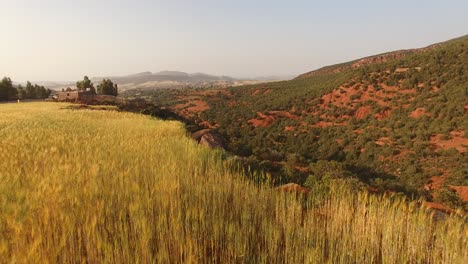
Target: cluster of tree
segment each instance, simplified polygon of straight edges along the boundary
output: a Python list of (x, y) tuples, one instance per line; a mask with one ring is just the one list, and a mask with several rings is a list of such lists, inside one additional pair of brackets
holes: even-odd
[(118, 94), (118, 88), (117, 84), (115, 84), (109, 79), (103, 79), (99, 85), (97, 86), (97, 90), (98, 94), (108, 95), (112, 95), (117, 96)]
[(45, 86), (40, 86), (36, 84), (33, 85), (28, 81), (25, 87), (21, 86), (23, 85), (18, 85), (17, 90), (17, 95), (18, 99), (38, 99), (47, 98), (51, 94), (51, 90), (44, 87)]
[(96, 90), (93, 83), (91, 81), (88, 76), (84, 76), (84, 79), (76, 82), (76, 86), (78, 91), (86, 91), (88, 90), (94, 93), (96, 93)]
[[(117, 96), (118, 94), (118, 88), (117, 84), (115, 84), (109, 79), (103, 79), (100, 84), (99, 83), (95, 89), (94, 85), (88, 76), (84, 76), (84, 79), (76, 82), (76, 87), (78, 91), (90, 91), (95, 94), (104, 95), (110, 95)], [(67, 87), (66, 91), (71, 91), (72, 89)], [(65, 91), (64, 89), (61, 91)]]
[(5, 76), (0, 83), (0, 101), (12, 100), (21, 99), (19, 100), (28, 99), (40, 99), (47, 98), (51, 94), (51, 90), (47, 89), (43, 86), (40, 86), (36, 84), (33, 85), (28, 81), (25, 87), (20, 84), (15, 87), (11, 79)]
[(0, 100), (8, 100), (15, 99), (17, 92), (12, 83), (11, 79), (6, 77), (4, 77), (0, 83)]

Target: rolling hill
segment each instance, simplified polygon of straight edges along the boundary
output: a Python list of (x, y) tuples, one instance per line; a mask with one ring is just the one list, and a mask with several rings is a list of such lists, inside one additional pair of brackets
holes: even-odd
[[(123, 76), (115, 76), (93, 77), (90, 80), (96, 85), (101, 82), (103, 78), (109, 78), (115, 83), (119, 85), (119, 91), (123, 92), (131, 90), (145, 91), (164, 88), (185, 88), (190, 87), (194, 88), (221, 87), (236, 86), (261, 83), (276, 79), (267, 79), (270, 78), (279, 78), (277, 77), (270, 77), (255, 79), (238, 79), (227, 76), (218, 76), (201, 73), (195, 73), (191, 74), (178, 71), (163, 71), (155, 73), (149, 72), (144, 72)], [(46, 87), (57, 91), (69, 87), (74, 87), (76, 82), (37, 82)]]
[(143, 84), (148, 83), (171, 82), (185, 84), (190, 84), (209, 82), (231, 82), (236, 79), (230, 77), (224, 76), (217, 76), (205, 74), (200, 73), (190, 74), (184, 72), (172, 71), (162, 71), (157, 73), (145, 72), (126, 76), (118, 77), (120, 76), (106, 77), (98, 77), (92, 78), (92, 82), (98, 82), (105, 78), (110, 78), (116, 83), (122, 86), (128, 84), (132, 83), (137, 87)]
[(458, 38), (419, 49), (403, 50), (382, 54), (324, 68), (301, 75), (293, 80), (221, 89), (163, 91), (145, 94), (155, 103), (168, 108), (200, 126), (215, 129), (227, 139), (229, 151), (245, 157), (253, 165), (271, 172), (280, 183), (292, 181), (304, 184), (318, 161), (338, 162), (346, 173), (341, 173), (336, 177), (352, 177), (378, 190), (390, 190), (445, 203), (453, 207), (463, 207), (467, 210), (468, 162), (467, 150), (468, 146), (468, 36)]
[(84, 107), (62, 103), (41, 103), (0, 104), (0, 262), (41, 263), (283, 263), (466, 263), (468, 243), (466, 217), (454, 215), (435, 221), (432, 212), (419, 204), (394, 195), (374, 195), (352, 188), (342, 179), (334, 179), (324, 185), (315, 183), (307, 197), (276, 190), (265, 184), (256, 184), (237, 168), (236, 160), (225, 153), (200, 146), (188, 136), (182, 123), (158, 120), (144, 115), (114, 111), (115, 107)]

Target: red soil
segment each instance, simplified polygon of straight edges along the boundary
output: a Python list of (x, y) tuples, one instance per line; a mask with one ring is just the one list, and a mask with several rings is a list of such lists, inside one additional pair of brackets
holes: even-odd
[(444, 176), (434, 176), (430, 178), (430, 183), (425, 185), (425, 187), (424, 188), (429, 191), (434, 190), (439, 190), (445, 180), (446, 177)]
[(364, 129), (357, 129), (353, 131), (354, 133), (359, 135), (363, 133), (364, 131)]
[(391, 145), (391, 141), (390, 137), (382, 137), (378, 139), (375, 143), (378, 145), (382, 146), (387, 145)]
[(276, 119), (272, 116), (266, 116), (266, 117), (259, 119), (252, 119), (248, 120), (248, 123), (255, 127), (269, 127)]
[(369, 115), (371, 111), (371, 107), (369, 106), (363, 106), (359, 108), (358, 108), (355, 113), (354, 116), (355, 118), (360, 119), (364, 119)]
[(258, 118), (248, 120), (248, 123), (255, 127), (269, 127), (276, 119), (281, 118), (287, 118), (295, 120), (299, 119), (299, 116), (290, 113), (285, 111), (270, 111), (265, 114), (261, 113), (262, 112), (257, 112)]
[(320, 121), (310, 126), (313, 127), (324, 128), (332, 126), (339, 126), (347, 124), (343, 122), (338, 123), (340, 122), (330, 122), (324, 121)]
[(266, 113), (269, 115), (274, 115), (276, 117), (284, 117), (295, 120), (299, 119), (299, 116), (290, 113), (285, 111), (270, 111)]
[(413, 88), (411, 89), (400, 90), (399, 93), (404, 94), (413, 94), (417, 93), (416, 89)]
[[(416, 93), (416, 89), (402, 89), (397, 86), (389, 86), (383, 83), (378, 84), (382, 88), (377, 91), (373, 85), (368, 85), (356, 84), (351, 87), (342, 86), (321, 97), (321, 102), (319, 105), (319, 109), (329, 109), (328, 105), (332, 104), (340, 107), (344, 107), (355, 110), (357, 103), (371, 101), (376, 102), (379, 106), (389, 107), (390, 103), (389, 99), (395, 98), (395, 94), (411, 94)], [(362, 107), (356, 110), (355, 116), (359, 119), (365, 119), (370, 113), (366, 108)], [(386, 110), (373, 116), (378, 120), (381, 120), (387, 118), (391, 115), (391, 110)], [(341, 119), (346, 119), (350, 116), (345, 115), (338, 117)], [(320, 112), (315, 111), (314, 115), (320, 115)], [(321, 118), (329, 118), (333, 119), (333, 117), (324, 116)]]
[(436, 148), (437, 149), (447, 149), (454, 148), (458, 150), (459, 152), (463, 153), (467, 151), (468, 142), (468, 138), (464, 138), (464, 131), (454, 131), (450, 133), (452, 137), (452, 139), (444, 140), (442, 138), (443, 135), (439, 134), (437, 134), (431, 137), (430, 141)]
[(208, 104), (204, 101), (200, 100), (195, 100), (197, 101), (192, 101), (188, 104), (194, 104), (195, 106), (188, 107), (187, 110), (191, 112), (202, 112), (208, 110), (210, 108)]
[(427, 116), (431, 116), (430, 113), (426, 112), (426, 109), (424, 108), (418, 108), (412, 112), (409, 116), (413, 118), (419, 118), (424, 115)]
[(449, 187), (457, 192), (457, 193), (464, 202), (468, 202), (468, 186), (452, 186), (450, 185)]
[(432, 202), (431, 202), (426, 201), (422, 204), (428, 208), (444, 212), (448, 214), (452, 213), (453, 211), (454, 210), (447, 207), (440, 203)]
[[(440, 189), (446, 178), (446, 174), (442, 176), (437, 176), (431, 177), (430, 182), (429, 184), (426, 184), (424, 188), (429, 191), (432, 191)], [(459, 196), (464, 202), (468, 202), (468, 186), (457, 186), (449, 185), (450, 188), (456, 191)]]
[(212, 125), (211, 123), (207, 121), (204, 121), (198, 124), (200, 125), (207, 128), (216, 128), (220, 126), (216, 124), (217, 125)]
[(390, 117), (391, 115), (391, 110), (385, 110), (380, 113), (375, 115), (375, 118), (378, 120), (382, 120)]
[(196, 97), (205, 96), (211, 96), (216, 95), (219, 93), (224, 94), (222, 95), (232, 96), (231, 92), (229, 90), (223, 89), (212, 89), (214, 90), (209, 90), (195, 91), (190, 94), (193, 96), (198, 96)]
[(259, 89), (255, 90), (252, 94), (252, 96), (254, 96), (258, 95), (261, 91), (262, 90)]
[(252, 94), (252, 96), (255, 96), (261, 94), (266, 95), (268, 94), (273, 90), (271, 89), (264, 90), (259, 89), (255, 90)]
[(410, 69), (408, 68), (398, 68), (394, 71), (397, 73), (404, 72), (406, 72)]

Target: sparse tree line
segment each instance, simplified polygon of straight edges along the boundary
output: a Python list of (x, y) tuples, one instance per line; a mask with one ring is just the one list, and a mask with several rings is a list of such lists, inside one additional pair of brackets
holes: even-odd
[(32, 84), (28, 81), (24, 87), (20, 84), (15, 86), (10, 78), (4, 77), (0, 83), (0, 101), (14, 100), (21, 99), (19, 100), (30, 99), (42, 99), (46, 98), (50, 95), (52, 91), (48, 89), (43, 86), (40, 86), (36, 84)]
[[(14, 85), (12, 80), (8, 77), (4, 77), (0, 82), (0, 101), (32, 99), (43, 99), (49, 97), (52, 92), (52, 90), (36, 84), (33, 85), (29, 80), (24, 87), (22, 84)], [(76, 86), (77, 91), (90, 91), (93, 93), (101, 95), (111, 95), (118, 96), (118, 86), (109, 79), (103, 79), (100, 84), (98, 84), (96, 88), (89, 78), (86, 75), (83, 80), (77, 81)], [(62, 89), (62, 91), (72, 91), (71, 87), (66, 89)]]
[[(76, 89), (79, 91), (89, 91), (95, 94), (104, 95), (110, 95), (117, 96), (118, 94), (118, 85), (113, 83), (110, 79), (103, 79), (100, 84), (99, 83), (95, 89), (94, 85), (88, 76), (84, 76), (83, 80), (79, 81), (76, 82)], [(66, 91), (70, 91), (72, 90), (69, 86), (66, 90)], [(63, 92), (66, 89), (62, 89)]]

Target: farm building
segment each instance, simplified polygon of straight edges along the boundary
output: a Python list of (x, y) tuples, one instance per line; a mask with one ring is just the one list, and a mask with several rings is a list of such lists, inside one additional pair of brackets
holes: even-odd
[(142, 99), (129, 99), (118, 97), (111, 95), (97, 95), (90, 91), (81, 91), (74, 90), (70, 91), (65, 91), (59, 92), (55, 95), (54, 100), (61, 102), (65, 101), (70, 102), (78, 102), (88, 104), (109, 104), (133, 107), (140, 108), (145, 108), (147, 105), (146, 100)]
[(95, 94), (90, 91), (83, 91), (73, 90), (71, 91), (64, 91), (58, 92), (57, 96), (57, 100), (60, 101), (69, 101), (84, 100), (88, 100), (93, 98)]

